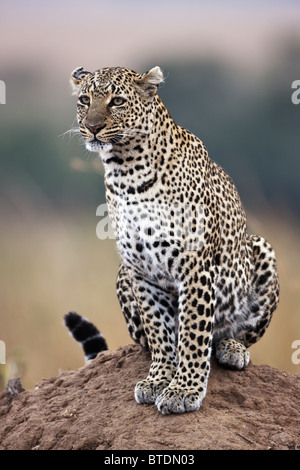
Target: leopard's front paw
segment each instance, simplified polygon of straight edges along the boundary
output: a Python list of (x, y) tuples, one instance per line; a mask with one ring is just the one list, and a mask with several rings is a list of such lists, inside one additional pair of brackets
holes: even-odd
[(145, 380), (141, 381), (136, 384), (135, 391), (135, 398), (138, 404), (154, 404), (157, 398), (167, 386), (168, 386), (169, 382), (165, 380), (163, 381), (155, 382), (146, 378)]
[(206, 393), (205, 389), (198, 391), (189, 391), (182, 389), (178, 387), (167, 387), (157, 398), (155, 403), (159, 411), (163, 414), (177, 413), (181, 413), (195, 411), (199, 409), (204, 398)]

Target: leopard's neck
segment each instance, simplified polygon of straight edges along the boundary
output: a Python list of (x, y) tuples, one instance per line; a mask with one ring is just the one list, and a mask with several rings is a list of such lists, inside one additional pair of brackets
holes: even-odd
[[(119, 143), (107, 147), (99, 152), (105, 169), (105, 180), (107, 191), (124, 198), (152, 193), (154, 197), (158, 189), (157, 183), (163, 184), (169, 179), (173, 169), (187, 169), (186, 176), (192, 185), (193, 171), (190, 171), (193, 166), (198, 167), (207, 163), (207, 153), (201, 141), (191, 133), (176, 124), (169, 114), (158, 95), (155, 100), (155, 109), (153, 113), (153, 121), (149, 127), (147, 134), (138, 134), (129, 138), (127, 142)], [(197, 159), (198, 161), (193, 164), (193, 159)], [(199, 159), (202, 161), (199, 166)]]

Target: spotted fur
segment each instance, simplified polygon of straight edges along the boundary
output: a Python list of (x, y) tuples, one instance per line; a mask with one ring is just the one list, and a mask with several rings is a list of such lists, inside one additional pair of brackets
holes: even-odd
[(129, 332), (134, 341), (151, 350), (152, 361), (148, 376), (136, 384), (135, 397), (138, 403), (154, 403), (163, 414), (197, 410), (205, 397), (212, 350), (222, 364), (240, 369), (249, 363), (248, 347), (259, 339), (265, 331), (278, 302), (279, 288), (274, 251), (268, 242), (259, 236), (247, 234), (245, 214), (235, 186), (223, 169), (211, 160), (201, 140), (175, 123), (156, 92), (164, 77), (160, 69), (156, 67), (142, 75), (127, 69), (119, 67), (101, 69), (91, 74), (80, 67), (73, 72), (71, 81), (78, 98), (77, 116), (81, 134), (88, 149), (98, 152), (104, 165), (107, 203), (121, 259), (117, 283), (117, 293)]

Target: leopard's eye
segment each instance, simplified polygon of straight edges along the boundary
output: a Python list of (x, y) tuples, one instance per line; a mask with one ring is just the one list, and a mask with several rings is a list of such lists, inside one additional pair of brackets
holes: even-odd
[(79, 101), (83, 104), (85, 105), (89, 105), (90, 104), (90, 100), (89, 96), (85, 95), (81, 95), (83, 96), (79, 97)]
[(110, 101), (109, 105), (112, 106), (120, 106), (125, 103), (126, 100), (124, 98), (120, 97), (115, 97)]

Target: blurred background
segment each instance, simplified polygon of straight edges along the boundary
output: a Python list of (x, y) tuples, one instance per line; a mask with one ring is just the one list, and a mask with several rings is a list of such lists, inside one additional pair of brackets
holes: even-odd
[(298, 1), (254, 0), (247, 2), (223, 0), (199, 1), (153, 0), (149, 2), (112, 0), (108, 1), (54, 0), (50, 2), (2, 0), (0, 22), (0, 79), (6, 83), (6, 104), (0, 104), (0, 221), (0, 339), (6, 344), (6, 365), (0, 365), (1, 388), (12, 375), (22, 376), (24, 388), (31, 388), (42, 378), (57, 374), (62, 370), (79, 367), (85, 363), (80, 346), (74, 342), (63, 325), (63, 315), (72, 309), (92, 320), (104, 334), (111, 350), (131, 342), (115, 293), (115, 284), (119, 260), (114, 240), (98, 240), (96, 208), (105, 201), (102, 165), (96, 154), (90, 154), (75, 136), (64, 133), (76, 125), (76, 98), (71, 96), (69, 77), (72, 70), (81, 65), (91, 71), (107, 66), (124, 66), (142, 73), (157, 64), (163, 69), (166, 80), (159, 93), (175, 121), (193, 132), (203, 140), (211, 158), (221, 165), (235, 181), (248, 214), (249, 232), (259, 234), (270, 240), (276, 251), (281, 284), (281, 302), (265, 335), (250, 351), (255, 364), (264, 363), (294, 373), (300, 372), (300, 366), (292, 362), (292, 342), (300, 338), (299, 296), (300, 292), (299, 220), (300, 130), (300, 106), (292, 103), (292, 82), (300, 79), (300, 6)]

